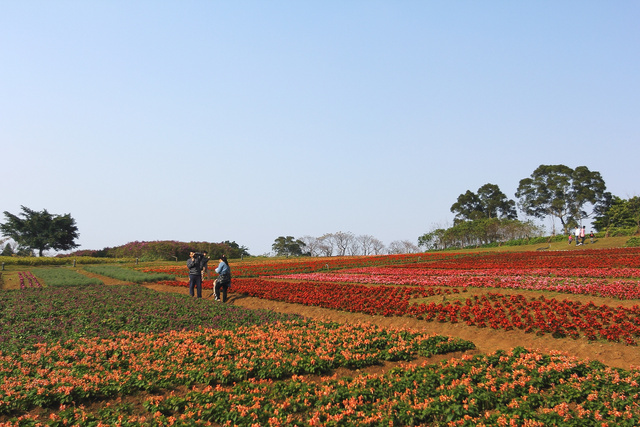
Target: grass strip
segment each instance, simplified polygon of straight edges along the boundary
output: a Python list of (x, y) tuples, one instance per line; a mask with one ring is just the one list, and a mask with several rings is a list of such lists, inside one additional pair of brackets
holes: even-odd
[(54, 268), (40, 268), (32, 269), (31, 272), (47, 286), (55, 287), (58, 286), (75, 286), (98, 285), (103, 285), (102, 281), (98, 279), (88, 277), (74, 270), (64, 267), (56, 267)]
[(111, 265), (93, 265), (89, 266), (85, 266), (84, 269), (89, 272), (105, 276), (127, 282), (137, 283), (154, 282), (165, 280), (170, 280), (174, 279), (174, 276), (166, 273), (147, 273), (122, 267)]

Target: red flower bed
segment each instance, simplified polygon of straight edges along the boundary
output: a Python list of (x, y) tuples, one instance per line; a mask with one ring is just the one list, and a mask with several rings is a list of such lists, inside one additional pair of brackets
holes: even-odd
[[(518, 329), (539, 334), (551, 334), (557, 337), (585, 337), (591, 340), (603, 339), (634, 344), (640, 335), (640, 307), (636, 305), (630, 308), (614, 307), (547, 298), (528, 298), (522, 295), (507, 296), (496, 293), (451, 302), (411, 303), (416, 299), (457, 293), (467, 288), (506, 288), (518, 290), (550, 291), (624, 299), (640, 299), (640, 248), (606, 250), (510, 253), (456, 254), (416, 254), (412, 255), (283, 260), (259, 264), (232, 264), (234, 275), (231, 291), (261, 298), (383, 316), (414, 316), (425, 320), (456, 323), (461, 321), (470, 326), (507, 330)], [(270, 279), (251, 277), (265, 274), (271, 274)], [(187, 286), (186, 282), (173, 282), (174, 286)], [(212, 281), (206, 281), (204, 287), (211, 290)]]
[(561, 301), (546, 298), (528, 299), (521, 295), (506, 296), (492, 292), (486, 296), (469, 298), (463, 302), (459, 301), (427, 304), (410, 304), (410, 299), (457, 293), (456, 289), (422, 287), (378, 286), (316, 282), (285, 282), (257, 279), (235, 279), (232, 291), (260, 298), (375, 315), (392, 316), (410, 315), (425, 320), (455, 323), (463, 322), (470, 326), (487, 327), (506, 330), (521, 329), (527, 332), (535, 332), (541, 335), (548, 333), (556, 337), (586, 337), (592, 340), (600, 338), (612, 341), (622, 341), (633, 345), (640, 334), (640, 306), (630, 308), (599, 306), (565, 300)]
[(348, 311), (377, 315), (389, 316), (394, 315), (401, 316), (407, 313), (410, 299), (459, 293), (458, 289), (414, 287), (368, 286), (361, 285), (334, 283), (289, 281), (285, 282), (259, 279), (233, 279), (232, 291), (260, 298)]

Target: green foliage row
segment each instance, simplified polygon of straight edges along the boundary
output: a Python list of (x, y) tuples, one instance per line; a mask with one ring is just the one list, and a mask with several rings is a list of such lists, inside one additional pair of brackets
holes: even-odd
[(20, 354), (26, 350), (33, 350), (36, 344), (65, 342), (85, 337), (109, 338), (122, 331), (152, 333), (195, 329), (202, 327), (221, 329), (232, 329), (240, 325), (262, 324), (291, 319), (298, 319), (298, 315), (284, 315), (264, 310), (253, 311), (222, 304), (212, 304), (180, 294), (168, 293), (159, 293), (138, 285), (109, 286), (99, 285), (48, 287), (39, 289), (0, 291), (0, 353), (9, 354), (13, 353)]
[(626, 242), (625, 246), (628, 247), (640, 247), (640, 237), (632, 237)]
[[(637, 426), (640, 419), (637, 402), (639, 373), (610, 369), (597, 362), (568, 361), (563, 355), (548, 356), (517, 346), (511, 352), (499, 351), (493, 354), (433, 364), (396, 368), (382, 375), (359, 375), (355, 377), (333, 378), (320, 382), (310, 381), (303, 377), (296, 377), (286, 382), (244, 381), (229, 387), (194, 388), (184, 396), (171, 396), (165, 399), (149, 399), (144, 405), (148, 412), (156, 414), (155, 424), (204, 425), (208, 422), (220, 425), (229, 425), (368, 426), (575, 426)], [(197, 414), (191, 420), (180, 415)]]
[(54, 266), (73, 265), (74, 261), (77, 264), (95, 264), (118, 263), (131, 263), (135, 262), (135, 258), (122, 258), (118, 259), (112, 258), (100, 258), (84, 256), (80, 257), (26, 257), (0, 256), (0, 263), (4, 263), (6, 265), (41, 266)]
[(628, 228), (632, 228), (636, 230), (640, 227), (640, 196), (635, 196), (628, 199), (623, 199), (617, 196), (612, 196), (599, 211), (593, 223), (594, 227), (600, 231), (604, 231), (613, 227)]
[(597, 236), (603, 237), (607, 235), (611, 237), (624, 236), (632, 236), (638, 232), (638, 227), (612, 227), (607, 230), (597, 233)]
[(40, 268), (32, 269), (31, 271), (37, 278), (42, 280), (46, 286), (70, 286), (93, 285), (100, 285), (104, 283), (101, 280), (88, 277), (74, 270), (63, 267), (57, 268)]
[(176, 276), (164, 273), (146, 273), (117, 266), (111, 265), (89, 265), (84, 267), (84, 270), (97, 274), (113, 278), (118, 280), (135, 283), (155, 282), (165, 280), (173, 280)]
[(496, 242), (480, 246), (480, 247), (484, 248), (504, 246), (516, 246), (544, 244), (552, 243), (557, 242), (562, 242), (566, 240), (566, 237), (561, 235), (557, 235), (555, 236), (542, 236), (527, 238), (515, 239), (511, 240), (501, 243)]

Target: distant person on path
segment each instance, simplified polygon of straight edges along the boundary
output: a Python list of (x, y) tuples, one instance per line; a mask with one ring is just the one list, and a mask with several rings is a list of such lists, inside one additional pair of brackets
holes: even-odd
[(580, 231), (581, 243), (581, 244), (585, 244), (586, 234), (585, 226), (584, 225)]
[(576, 246), (579, 246), (580, 244), (580, 229), (577, 225), (575, 228), (574, 234), (575, 236)]
[(187, 267), (189, 270), (189, 294), (193, 297), (195, 292), (194, 291), (197, 287), (197, 297), (202, 299), (202, 268), (201, 263), (199, 257), (197, 257), (195, 252), (191, 251), (189, 260), (187, 260)]
[[(215, 299), (217, 301), (222, 301), (223, 303), (227, 301), (227, 291), (231, 284), (231, 273), (229, 265), (226, 256), (222, 255), (219, 259), (220, 261), (219, 265), (214, 271), (220, 275), (215, 281), (214, 287)], [(222, 299), (219, 297), (222, 292)]]
[(202, 280), (208, 279), (209, 277), (210, 272), (208, 268), (208, 263), (210, 259), (210, 258), (207, 251), (203, 251), (202, 263)]
[(572, 239), (573, 235), (570, 233), (569, 232), (568, 240), (568, 244), (571, 245), (572, 243)]
[(589, 237), (590, 235), (590, 243), (593, 244), (594, 242), (594, 236), (595, 238), (593, 231), (591, 231)]

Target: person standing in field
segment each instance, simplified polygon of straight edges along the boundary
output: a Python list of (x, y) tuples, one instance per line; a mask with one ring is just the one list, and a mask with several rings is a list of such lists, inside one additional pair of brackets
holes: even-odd
[(208, 279), (210, 272), (208, 268), (208, 263), (210, 259), (210, 258), (207, 251), (203, 251), (203, 255), (201, 263), (202, 269), (202, 279), (203, 281), (207, 279)]
[[(226, 256), (222, 255), (219, 259), (220, 261), (219, 265), (214, 271), (220, 275), (215, 281), (214, 286), (215, 300), (225, 302), (227, 301), (227, 291), (231, 284), (231, 273), (229, 265)], [(222, 293), (222, 299), (220, 298)]]
[(575, 236), (576, 246), (579, 246), (580, 244), (580, 229), (577, 225), (575, 228), (574, 234)]
[(593, 244), (594, 242), (594, 236), (595, 238), (593, 231), (591, 231), (590, 234), (590, 243)]
[(568, 244), (571, 245), (572, 243), (572, 239), (573, 235), (570, 233), (569, 232), (568, 240)]
[(584, 225), (580, 231), (581, 243), (581, 244), (585, 244), (586, 232), (585, 227)]
[(187, 260), (187, 267), (189, 270), (189, 294), (193, 297), (197, 289), (197, 297), (202, 299), (202, 268), (201, 263), (199, 257), (196, 257), (196, 253), (193, 251), (191, 251), (189, 260)]

